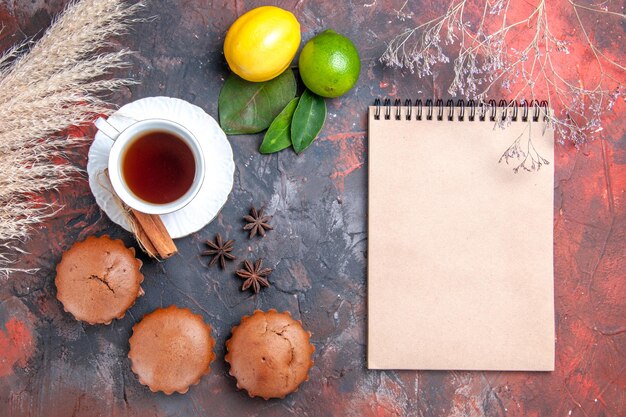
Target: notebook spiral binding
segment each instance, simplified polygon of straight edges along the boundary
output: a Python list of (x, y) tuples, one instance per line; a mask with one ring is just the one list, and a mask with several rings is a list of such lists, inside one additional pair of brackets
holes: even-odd
[[(417, 107), (415, 120), (422, 120), (425, 107), (426, 111), (425, 120), (432, 120), (434, 108), (437, 108), (436, 120), (443, 120), (445, 108), (447, 108), (447, 121), (454, 121), (454, 108), (459, 106), (458, 121), (465, 121), (466, 107), (469, 108), (467, 120), (474, 121), (476, 117), (476, 111), (478, 107), (478, 121), (486, 121), (488, 111), (489, 113), (489, 121), (496, 122), (497, 109), (501, 109), (501, 120), (506, 120), (510, 109), (512, 113), (510, 120), (517, 121), (519, 104), (516, 100), (512, 101), (501, 100), (496, 104), (496, 100), (489, 100), (486, 105), (482, 100), (478, 104), (473, 100), (466, 101), (462, 99), (458, 100), (455, 105), (454, 100), (450, 99), (445, 104), (441, 98), (434, 101), (428, 98), (423, 105), (422, 99), (417, 99), (414, 105), (411, 99), (406, 99), (403, 106), (401, 99), (395, 99), (394, 103), (395, 111), (395, 120), (401, 120), (401, 111), (402, 107), (406, 108), (405, 120), (411, 120), (413, 108)], [(532, 121), (538, 122), (543, 107), (544, 121), (548, 120), (548, 101), (533, 100), (529, 103), (523, 100), (521, 105), (523, 109), (521, 118), (524, 122), (528, 121), (529, 108), (533, 107)], [(385, 98), (382, 105), (380, 98), (376, 98), (374, 104), (375, 108), (374, 119), (380, 120), (382, 108), (384, 106), (384, 120), (391, 120), (391, 99)]]

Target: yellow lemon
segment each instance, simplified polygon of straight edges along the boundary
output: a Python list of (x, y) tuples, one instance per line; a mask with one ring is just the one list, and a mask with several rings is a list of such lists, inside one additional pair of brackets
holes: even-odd
[(299, 47), (301, 36), (299, 23), (292, 13), (283, 9), (272, 6), (264, 6), (250, 10), (235, 21), (229, 29), (224, 42), (224, 54), (229, 66), (234, 73), (249, 81), (256, 82), (266, 81), (276, 77), (288, 68)]

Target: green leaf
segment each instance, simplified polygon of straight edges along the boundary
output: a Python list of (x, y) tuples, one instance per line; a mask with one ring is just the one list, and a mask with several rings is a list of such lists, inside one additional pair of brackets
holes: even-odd
[(266, 129), (286, 105), (296, 96), (296, 81), (292, 70), (289, 69), (275, 78), (265, 82), (256, 83), (247, 81), (234, 74), (230, 75), (221, 89), (218, 102), (220, 125), (226, 134), (243, 134), (256, 133)]
[(307, 89), (302, 95), (299, 101), (293, 116), (291, 124), (291, 137), (294, 149), (297, 153), (301, 153), (311, 144), (322, 128), (324, 124), (326, 116), (326, 105), (323, 98), (311, 92)]
[(260, 147), (259, 152), (264, 154), (268, 154), (280, 151), (292, 145), (290, 128), (293, 115), (299, 100), (297, 96), (296, 98), (292, 99), (271, 124), (264, 137), (264, 139)]

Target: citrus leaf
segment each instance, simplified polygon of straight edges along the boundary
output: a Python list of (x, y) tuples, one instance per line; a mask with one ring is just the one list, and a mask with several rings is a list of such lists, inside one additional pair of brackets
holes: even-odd
[(326, 105), (323, 98), (311, 92), (307, 88), (302, 95), (295, 110), (291, 123), (291, 137), (294, 149), (297, 153), (301, 153), (311, 144), (322, 128), (326, 117)]
[(290, 101), (277, 117), (272, 122), (264, 137), (263, 141), (260, 147), (259, 152), (264, 154), (268, 154), (280, 151), (292, 145), (290, 128), (293, 115), (300, 98), (296, 97)]
[(296, 81), (292, 70), (288, 70), (270, 81), (256, 83), (247, 81), (231, 73), (220, 92), (218, 103), (220, 125), (226, 134), (246, 134), (259, 132), (267, 128), (285, 106), (296, 96)]

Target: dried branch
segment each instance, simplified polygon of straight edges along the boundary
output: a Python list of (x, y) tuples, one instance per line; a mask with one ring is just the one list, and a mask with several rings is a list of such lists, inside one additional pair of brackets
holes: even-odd
[[(522, 132), (501, 156), (498, 162), (500, 163), (504, 161), (508, 165), (512, 159), (517, 165), (512, 169), (516, 174), (521, 169), (525, 171), (530, 172), (541, 169), (541, 166), (550, 164), (549, 161), (541, 156), (533, 145), (531, 132), (527, 124), (524, 132)], [(522, 139), (527, 130), (526, 142), (522, 144)]]
[[(411, 29), (406, 29), (394, 38), (381, 58), (382, 62), (389, 66), (409, 69), (421, 78), (432, 74), (436, 65), (453, 61), (454, 77), (448, 89), (451, 95), (486, 102), (490, 96), (501, 94), (497, 89), (507, 92), (510, 102), (531, 103), (538, 98), (547, 100), (551, 109), (549, 123), (555, 128), (558, 140), (580, 146), (602, 130), (601, 117), (612, 109), (617, 100), (626, 98), (623, 75), (624, 65), (611, 58), (595, 44), (588, 28), (584, 24), (581, 12), (601, 15), (603, 19), (612, 19), (617, 24), (623, 24), (626, 15), (608, 9), (605, 3), (598, 5), (583, 5), (566, 0), (582, 34), (582, 45), (591, 52), (598, 69), (586, 83), (572, 69), (578, 65), (563, 59), (558, 66), (557, 57), (564, 57), (569, 54), (570, 41), (566, 40), (565, 35), (557, 36), (551, 31), (546, 0), (537, 0), (528, 7), (528, 3), (509, 0), (486, 0), (475, 2), (468, 0), (452, 0), (445, 13)], [(527, 166), (539, 169), (542, 159), (537, 159)], [(405, 17), (405, 2), (398, 14)], [(561, 7), (560, 14), (568, 12)], [(515, 142), (509, 150), (516, 148)]]

